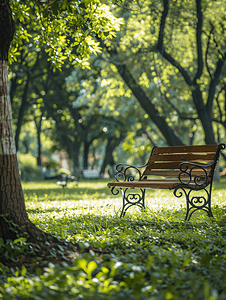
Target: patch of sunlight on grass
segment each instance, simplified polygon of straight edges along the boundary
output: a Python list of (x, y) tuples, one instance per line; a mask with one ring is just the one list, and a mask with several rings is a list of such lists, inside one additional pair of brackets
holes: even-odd
[[(81, 181), (78, 185), (70, 184), (64, 189), (56, 185), (56, 181), (51, 181), (24, 183), (23, 184), (26, 206), (28, 213), (38, 220), (38, 216), (43, 216), (50, 213), (55, 218), (61, 218), (62, 214), (66, 215), (71, 218), (77, 216), (87, 214), (93, 214), (101, 216), (119, 216), (122, 208), (122, 198), (120, 193), (116, 196), (112, 195), (110, 190), (107, 186), (107, 180), (101, 180)], [(165, 215), (169, 218), (175, 218), (184, 219), (186, 212), (186, 200), (184, 195), (180, 198), (178, 198), (173, 195), (173, 191), (165, 190), (146, 190), (146, 199), (145, 204), (147, 209), (146, 213), (150, 215), (160, 212), (161, 216)], [(212, 207), (221, 207), (225, 205), (226, 194), (225, 183), (226, 179), (219, 183), (214, 183), (212, 197)], [(135, 206), (129, 209), (127, 214), (141, 214), (140, 208)], [(197, 216), (203, 218), (203, 213), (197, 214)]]

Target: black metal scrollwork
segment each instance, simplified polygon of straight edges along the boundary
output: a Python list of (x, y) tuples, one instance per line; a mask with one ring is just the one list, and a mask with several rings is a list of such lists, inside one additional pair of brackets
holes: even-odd
[(123, 191), (121, 188), (123, 200), (123, 206), (121, 214), (121, 217), (125, 215), (126, 211), (132, 206), (138, 206), (141, 208), (145, 209), (145, 205), (144, 201), (145, 197), (145, 189), (139, 189), (139, 192), (133, 192), (129, 191), (129, 193), (127, 188)]
[[(190, 186), (189, 187), (189, 188), (196, 189), (200, 189), (205, 187), (212, 182), (214, 170), (217, 163), (219, 159), (219, 154), (221, 150), (226, 148), (226, 144), (223, 143), (219, 144), (215, 155), (214, 161), (211, 163), (206, 165), (202, 165), (190, 162), (184, 162), (180, 164), (179, 168), (181, 172), (178, 177), (181, 184)], [(195, 171), (203, 172), (203, 174), (195, 175)]]
[[(118, 182), (124, 182), (126, 181), (131, 182), (135, 180), (138, 180), (138, 182), (141, 178), (141, 173), (139, 169), (140, 168), (142, 168), (147, 165), (141, 166), (135, 166), (121, 163), (116, 166), (116, 172), (115, 177)], [(118, 195), (121, 189), (122, 188), (116, 187), (112, 187), (111, 192), (114, 195)], [(129, 199), (127, 196), (126, 199), (128, 198)], [(131, 173), (133, 172), (134, 174)], [(136, 195), (135, 193), (134, 195)]]
[[(211, 195), (212, 185), (214, 170), (219, 158), (219, 154), (221, 150), (226, 148), (226, 146), (224, 143), (220, 143), (216, 151), (215, 157), (212, 163), (206, 165), (202, 165), (189, 162), (185, 162), (181, 163), (179, 167), (181, 172), (178, 176), (180, 183), (174, 190), (174, 194), (178, 199), (184, 194), (186, 198), (187, 210), (185, 220), (189, 220), (194, 212), (198, 210), (205, 211), (209, 216), (213, 216), (211, 209)], [(193, 193), (197, 193), (198, 190), (206, 191), (204, 195), (193, 195)], [(197, 176), (197, 170), (199, 174)]]
[(212, 215), (211, 206), (211, 202), (210, 204), (211, 198), (211, 188), (209, 192), (206, 188), (204, 188), (201, 190), (206, 192), (206, 196), (204, 195), (198, 196), (200, 195), (192, 195), (193, 192), (197, 192), (193, 189), (191, 189), (187, 192), (185, 188), (181, 187), (178, 187), (178, 188), (174, 190), (174, 195), (178, 198), (182, 197), (183, 194), (183, 192), (186, 198), (187, 207), (187, 211), (186, 215), (185, 220), (190, 220), (190, 219), (192, 215), (195, 211), (200, 210), (204, 211), (210, 216), (214, 216)]
[[(128, 191), (128, 188), (116, 187), (112, 187), (111, 191), (113, 195), (118, 195), (120, 190), (121, 190), (122, 195), (123, 199), (123, 206), (121, 214), (121, 216), (124, 216), (129, 207), (136, 205), (142, 208), (145, 208), (144, 200), (145, 194), (145, 190), (141, 189), (140, 188), (138, 192), (136, 189), (136, 192), (131, 192), (131, 190)], [(136, 166), (125, 164), (118, 164), (116, 167), (116, 172), (115, 177), (118, 182), (126, 182), (139, 181), (141, 178), (141, 169), (147, 165), (140, 166)]]
[(111, 189), (111, 193), (116, 196), (117, 195), (119, 194), (120, 189), (115, 187), (112, 187)]
[[(117, 181), (129, 181), (140, 180), (141, 176), (140, 168), (142, 168), (145, 166), (136, 166), (125, 164), (118, 164), (116, 167), (116, 172), (115, 177)], [(131, 173), (133, 172), (134, 174)]]
[[(186, 162), (183, 163), (181, 163), (179, 167), (181, 171), (181, 172), (178, 177), (180, 182), (183, 184), (188, 185), (192, 184), (197, 188), (205, 186), (208, 182), (209, 176), (209, 174), (212, 170), (209, 172), (208, 173), (206, 169), (214, 167), (213, 166), (214, 163), (207, 165), (204, 166), (197, 164)], [(203, 174), (195, 175), (195, 173), (197, 170), (203, 172)]]
[[(143, 198), (143, 193), (139, 194), (138, 192), (134, 193), (131, 192), (131, 190), (128, 194), (126, 193), (127, 191), (124, 193), (124, 197), (127, 202), (132, 205), (137, 205)], [(142, 193), (142, 190), (141, 191)]]

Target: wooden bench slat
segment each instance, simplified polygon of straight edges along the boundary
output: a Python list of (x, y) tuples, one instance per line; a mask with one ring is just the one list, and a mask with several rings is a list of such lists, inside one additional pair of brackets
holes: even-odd
[(173, 154), (154, 154), (150, 156), (150, 158), (149, 162), (162, 161), (172, 161), (183, 162), (187, 161), (191, 162), (206, 161), (211, 161), (211, 163), (214, 159), (214, 155), (212, 154)]
[(124, 182), (118, 182), (110, 183), (109, 182), (108, 187), (119, 187), (138, 188), (142, 188), (157, 189), (159, 188), (164, 189), (168, 189), (175, 184), (180, 182), (177, 180), (166, 181), (158, 180), (152, 180), (154, 181), (149, 180), (147, 181), (142, 181)]
[[(181, 170), (146, 170), (144, 175), (142, 176), (154, 176), (171, 177), (178, 177), (181, 172)], [(197, 171), (193, 170), (192, 172), (192, 176), (199, 176), (197, 175), (204, 176), (205, 174), (205, 172), (203, 171)], [(206, 169), (208, 175), (211, 169)], [(181, 174), (181, 176), (186, 176), (185, 174)]]
[(211, 153), (215, 154), (217, 149), (218, 145), (195, 145), (193, 146), (180, 146), (162, 147), (155, 147), (152, 152), (153, 154), (164, 153)]
[[(178, 170), (179, 168), (179, 166), (180, 162), (178, 165), (178, 162), (153, 162), (149, 164), (148, 165), (145, 170), (144, 172), (144, 176), (146, 174), (146, 170), (148, 171), (154, 169), (163, 170), (174, 169)], [(192, 168), (194, 166), (190, 165), (185, 165), (188, 166), (188, 169)], [(201, 163), (198, 165), (205, 166), (208, 164)]]
[[(136, 189), (134, 188), (156, 189), (170, 189), (175, 188), (175, 186), (183, 184), (178, 180), (143, 180), (141, 181), (123, 182), (116, 182), (108, 183), (108, 187), (123, 187)], [(192, 183), (189, 183), (190, 186), (194, 185), (195, 187), (195, 184), (191, 182)], [(186, 183), (186, 180), (183, 182)]]

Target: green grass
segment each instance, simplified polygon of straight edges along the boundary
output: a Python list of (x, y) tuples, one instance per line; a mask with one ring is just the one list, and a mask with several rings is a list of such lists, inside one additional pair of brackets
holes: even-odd
[[(185, 198), (175, 198), (172, 191), (149, 190), (146, 196), (148, 208), (144, 213), (137, 208), (129, 210), (124, 219), (119, 218), (122, 201), (120, 195), (113, 196), (107, 186), (107, 180), (81, 180), (78, 186), (71, 182), (65, 189), (56, 185), (55, 181), (23, 183), (24, 192), (27, 211), (32, 222), (41, 229), (66, 241), (80, 244), (83, 253), (78, 253), (72, 265), (68, 263), (63, 266), (50, 264), (43, 274), (39, 273), (35, 275), (29, 274), (25, 267), (17, 271), (6, 268), (2, 265), (0, 280), (0, 299), (110, 299), (148, 299), (152, 300), (173, 299), (221, 300), (226, 299), (226, 247), (225, 243), (226, 231), (225, 221), (226, 179), (218, 183), (214, 183), (212, 197), (212, 208), (215, 219), (210, 218), (204, 213), (196, 213), (189, 222), (184, 222), (185, 212)], [(18, 252), (27, 246), (25, 241), (17, 241), (8, 245), (8, 253), (13, 246)], [(87, 254), (84, 249), (93, 249), (99, 249), (99, 254), (90, 250)], [(1, 245), (3, 251), (5, 246)]]

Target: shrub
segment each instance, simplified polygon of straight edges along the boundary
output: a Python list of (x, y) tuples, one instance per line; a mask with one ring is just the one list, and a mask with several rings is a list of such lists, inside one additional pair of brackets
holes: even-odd
[(70, 171), (66, 169), (62, 168), (61, 168), (57, 170), (57, 174), (59, 175), (63, 173), (63, 174), (70, 175), (71, 175)]
[(44, 163), (44, 167), (49, 167), (55, 171), (56, 173), (57, 169), (57, 168), (61, 167), (60, 166), (59, 162), (58, 162), (54, 160), (51, 159), (49, 160), (48, 161)]

